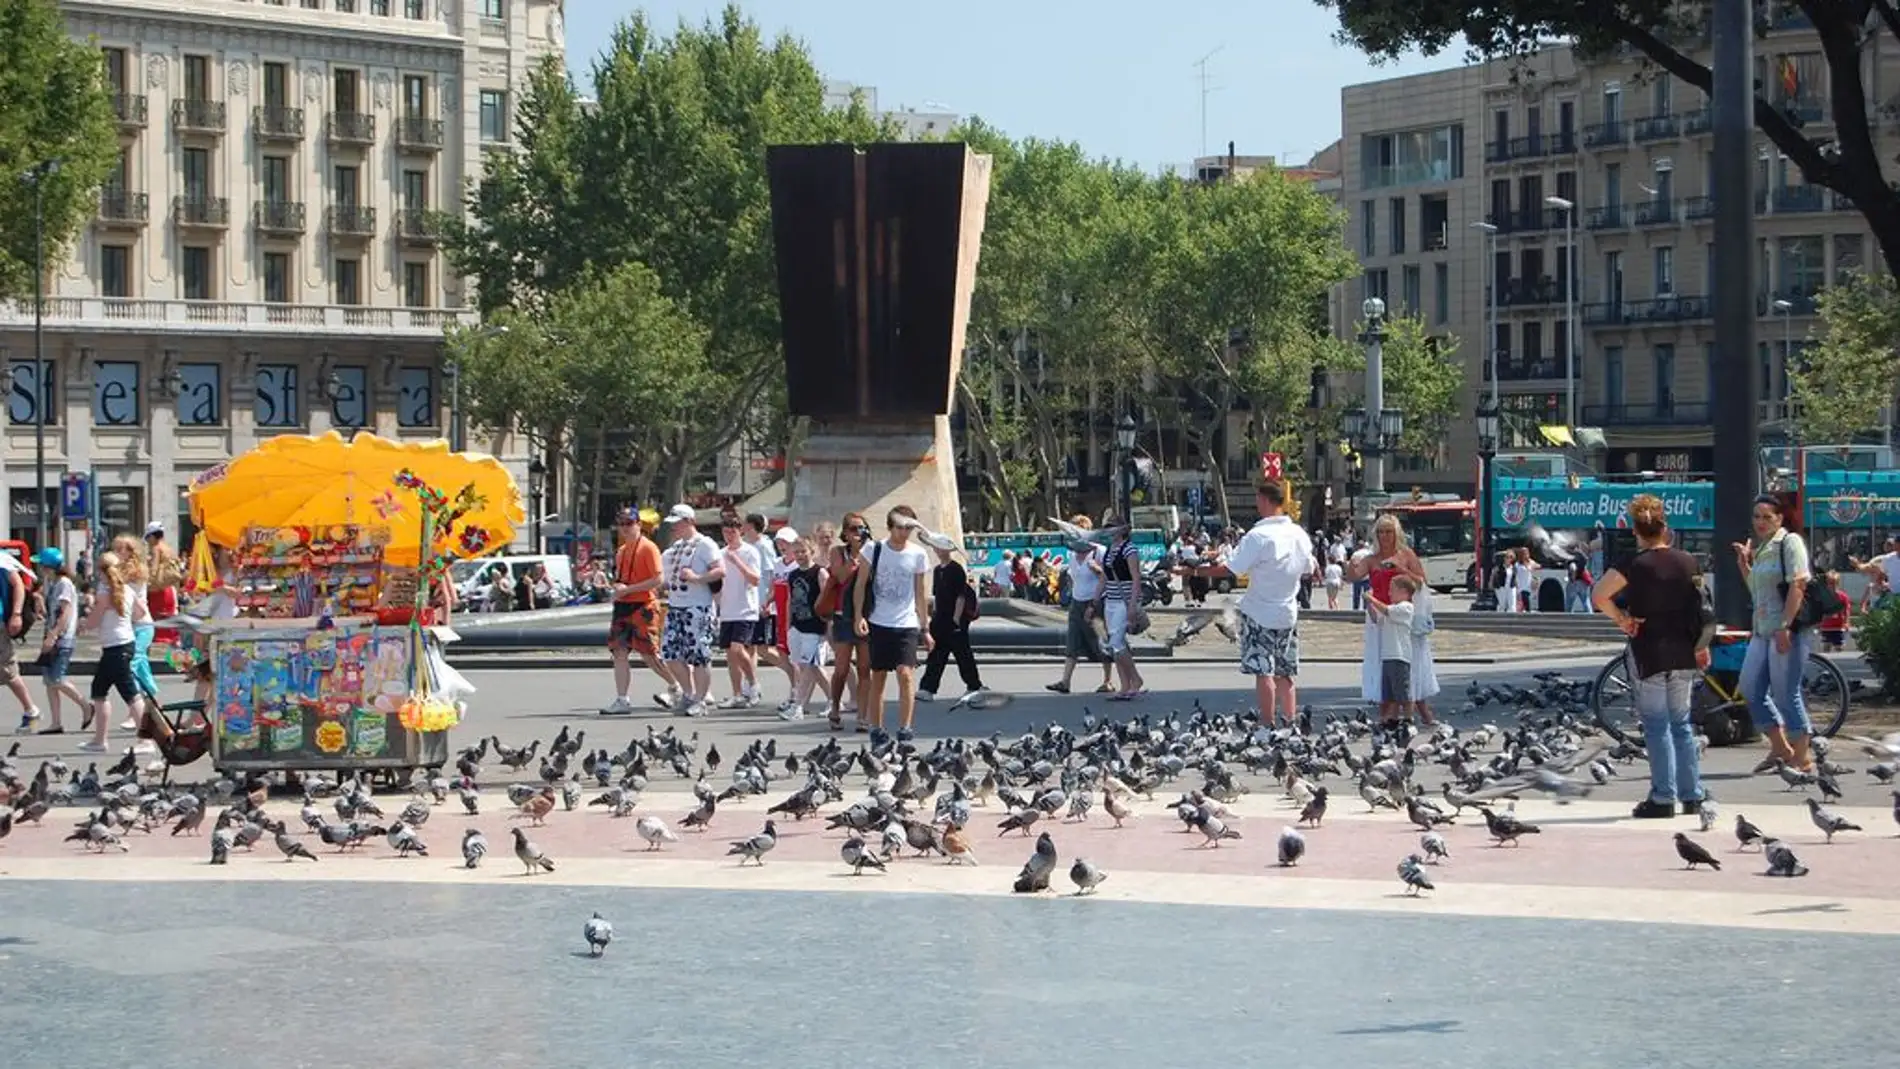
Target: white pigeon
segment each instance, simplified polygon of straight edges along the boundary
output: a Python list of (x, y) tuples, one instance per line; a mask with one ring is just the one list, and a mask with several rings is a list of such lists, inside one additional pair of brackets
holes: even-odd
[(1701, 803), (1698, 812), (1701, 832), (1707, 833), (1719, 817), (1719, 811), (1715, 800), (1711, 797), (1705, 797)]
[(661, 817), (650, 815), (644, 815), (637, 820), (635, 826), (637, 834), (647, 843), (649, 852), (659, 850), (666, 843), (679, 843), (679, 838)]
[(910, 517), (899, 515), (892, 518), (894, 526), (912, 529), (920, 541), (934, 549), (953, 551), (960, 548), (957, 542), (948, 536), (937, 533), (931, 530), (920, 521)]
[(1079, 553), (1104, 541), (1106, 533), (1086, 529), (1060, 519), (1052, 519), (1052, 523), (1065, 539), (1065, 546), (1071, 553)]

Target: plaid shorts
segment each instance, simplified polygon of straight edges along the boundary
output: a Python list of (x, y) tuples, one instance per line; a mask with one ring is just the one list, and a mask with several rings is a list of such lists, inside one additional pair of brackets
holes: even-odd
[(1247, 675), (1294, 679), (1299, 669), (1299, 650), (1297, 630), (1293, 628), (1277, 629), (1265, 627), (1241, 612), (1239, 640), (1242, 672)]

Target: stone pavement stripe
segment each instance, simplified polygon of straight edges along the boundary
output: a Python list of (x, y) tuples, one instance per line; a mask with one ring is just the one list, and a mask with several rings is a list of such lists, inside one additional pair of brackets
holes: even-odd
[[(1184, 905), (1648, 923), (1798, 932), (1900, 935), (1900, 901), (1821, 894), (1767, 898), (1753, 894), (1697, 889), (1671, 891), (1459, 882), (1454, 866), (1434, 870), (1441, 882), (1437, 891), (1415, 899), (1403, 893), (1396, 878), (1383, 880), (1326, 878), (1252, 879), (1218, 875), (1113, 871), (1098, 896), (1112, 900)], [(531, 878), (485, 870), (472, 873), (444, 862), (291, 866), (278, 862), (234, 865), (220, 869), (180, 858), (117, 858), (113, 864), (90, 866), (67, 859), (11, 859), (4, 874), (19, 879), (161, 883), (165, 882), (262, 881), (310, 883), (355, 882), (447, 885), (486, 882), (521, 886), (630, 887), (705, 890), (943, 894), (1034, 900), (1009, 894), (1007, 885), (1016, 866), (1013, 856), (980, 868), (940, 864), (896, 865), (886, 874), (855, 877), (836, 863), (781, 861), (742, 870), (729, 863), (652, 857), (636, 868), (616, 859), (578, 859), (565, 862), (556, 873)], [(491, 858), (491, 866), (510, 858)]]

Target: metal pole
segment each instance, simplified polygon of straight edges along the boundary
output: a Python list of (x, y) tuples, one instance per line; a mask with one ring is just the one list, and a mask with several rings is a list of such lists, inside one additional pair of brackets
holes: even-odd
[(451, 407), (450, 442), (453, 451), (460, 452), (466, 450), (466, 429), (462, 401), (462, 369), (459, 357), (452, 357), (449, 363), (449, 368), (451, 395), (450, 403)]
[(34, 330), (35, 368), (35, 508), (36, 551), (49, 545), (48, 520), (49, 511), (46, 501), (46, 448), (47, 366), (45, 361), (43, 327), (45, 291), (44, 254), (43, 187), (49, 168), (43, 163), (35, 172), (35, 307)]
[(1382, 416), (1384, 407), (1382, 352), (1383, 326), (1380, 316), (1368, 317), (1366, 333), (1366, 379), (1365, 402), (1366, 424), (1366, 467), (1365, 494), (1368, 504), (1385, 493), (1385, 470)]
[(1491, 373), (1490, 394), (1491, 403), (1495, 407), (1499, 406), (1500, 388), (1499, 350), (1496, 343), (1497, 331), (1498, 288), (1501, 282), (1497, 274), (1496, 246), (1498, 233), (1495, 225), (1487, 225), (1489, 271), (1491, 285), (1487, 303), (1487, 347), (1490, 353), (1489, 368)]
[(1565, 211), (1566, 225), (1566, 297), (1566, 408), (1567, 426), (1574, 428), (1577, 424), (1576, 391), (1576, 370), (1579, 366), (1577, 347), (1579, 334), (1576, 323), (1575, 300), (1579, 282), (1577, 276), (1580, 260), (1576, 252), (1574, 229), (1576, 206), (1574, 199)]
[(1712, 412), (1715, 495), (1712, 545), (1717, 617), (1727, 626), (1745, 626), (1750, 615), (1747, 587), (1734, 556), (1720, 549), (1726, 542), (1747, 537), (1752, 500), (1758, 484), (1757, 453), (1758, 400), (1753, 369), (1755, 313), (1750, 291), (1754, 243), (1751, 153), (1755, 96), (1752, 83), (1753, 7), (1751, 0), (1716, 0), (1710, 17), (1713, 40), (1712, 87), (1714, 242), (1730, 254), (1717, 257), (1712, 287), (1716, 369)]

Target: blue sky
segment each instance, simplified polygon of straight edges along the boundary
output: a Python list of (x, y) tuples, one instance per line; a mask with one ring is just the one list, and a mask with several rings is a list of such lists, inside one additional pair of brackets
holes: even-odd
[[(824, 76), (877, 87), (881, 107), (940, 105), (964, 115), (978, 115), (1013, 135), (1077, 141), (1093, 155), (1125, 159), (1151, 169), (1184, 166), (1200, 152), (1202, 96), (1195, 61), (1217, 48), (1208, 66), (1207, 141), (1210, 152), (1222, 152), (1230, 139), (1241, 154), (1265, 154), (1300, 163), (1339, 135), (1339, 90), (1343, 85), (1454, 65), (1462, 56), (1446, 54), (1374, 67), (1363, 55), (1333, 43), (1334, 14), (1309, 0), (1179, 0), (1166, 4), (1128, 0), (964, 0), (931, 4), (909, 0), (748, 0), (740, 6), (769, 32), (786, 31), (804, 40)], [(583, 87), (593, 50), (615, 24), (642, 7), (658, 29), (669, 33), (682, 17), (696, 23), (719, 13), (723, 0), (574, 0), (567, 5), (569, 63)]]

